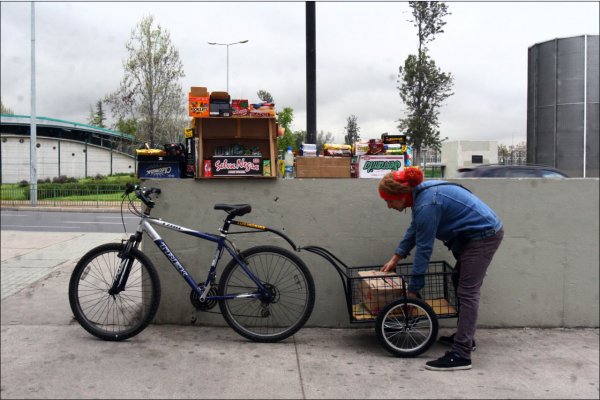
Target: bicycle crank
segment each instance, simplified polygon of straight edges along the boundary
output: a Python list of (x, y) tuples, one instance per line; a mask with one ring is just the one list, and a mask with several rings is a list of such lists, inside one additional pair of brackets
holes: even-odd
[[(217, 304), (217, 300), (212, 300), (206, 299), (205, 301), (201, 301), (196, 291), (192, 289), (190, 295), (190, 300), (192, 304), (197, 310), (202, 311), (207, 311), (213, 309)], [(217, 285), (213, 285), (208, 292), (207, 297), (217, 296)], [(204, 281), (197, 284), (200, 288), (204, 286)]]

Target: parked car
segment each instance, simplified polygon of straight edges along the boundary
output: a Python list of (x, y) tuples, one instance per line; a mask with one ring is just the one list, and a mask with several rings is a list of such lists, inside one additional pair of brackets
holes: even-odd
[(530, 178), (549, 178), (558, 179), (569, 178), (569, 175), (558, 169), (549, 166), (541, 165), (512, 165), (490, 164), (485, 164), (471, 167), (466, 167), (458, 169), (459, 177), (474, 177), (497, 178), (517, 177)]

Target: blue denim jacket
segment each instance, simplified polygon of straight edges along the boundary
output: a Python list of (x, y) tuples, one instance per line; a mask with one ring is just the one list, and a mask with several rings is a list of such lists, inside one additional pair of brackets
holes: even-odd
[[(435, 239), (447, 242), (459, 238), (465, 240), (477, 240), (493, 235), (502, 228), (502, 222), (490, 207), (469, 191), (459, 186), (453, 185), (438, 185), (444, 181), (433, 180), (424, 182), (416, 187), (415, 191), (438, 184), (417, 194), (412, 208), (412, 221), (395, 253), (406, 257), (416, 245), (416, 250), (412, 270), (412, 275), (424, 274), (427, 270)], [(409, 290), (418, 291), (425, 285), (423, 276), (411, 279)]]

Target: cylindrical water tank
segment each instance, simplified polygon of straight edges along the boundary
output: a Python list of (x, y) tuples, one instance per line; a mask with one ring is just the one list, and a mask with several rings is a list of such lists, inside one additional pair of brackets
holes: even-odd
[(599, 132), (600, 124), (599, 99), (600, 95), (599, 76), (599, 35), (584, 35), (574, 37), (560, 38), (536, 44), (530, 47), (528, 51), (527, 153), (527, 162), (548, 165), (561, 169), (573, 177), (599, 177)]

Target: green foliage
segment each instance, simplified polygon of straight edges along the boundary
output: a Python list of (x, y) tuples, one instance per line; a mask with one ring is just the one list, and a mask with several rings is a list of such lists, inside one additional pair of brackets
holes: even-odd
[(161, 143), (176, 142), (187, 125), (184, 103), (184, 94), (179, 79), (185, 76), (178, 51), (171, 43), (170, 34), (159, 25), (155, 25), (153, 15), (142, 19), (132, 32), (131, 38), (126, 45), (128, 57), (124, 62), (124, 76), (118, 90), (106, 96), (104, 101), (111, 106), (111, 111), (119, 121), (135, 121), (136, 140), (149, 142), (152, 148)]
[(265, 102), (272, 103), (274, 102), (273, 99), (272, 95), (267, 91), (263, 90), (259, 90), (257, 93), (258, 98), (262, 101)]
[(0, 114), (4, 114), (13, 115), (14, 113), (12, 109), (5, 106), (0, 97)]
[(434, 40), (437, 34), (442, 33), (445, 23), (443, 19), (448, 13), (446, 4), (442, 2), (409, 2), (413, 12), (413, 23), (416, 28), (419, 41), (418, 54), (408, 56), (403, 66), (399, 67), (398, 84), (399, 95), (406, 106), (406, 116), (400, 119), (398, 127), (400, 131), (407, 134), (409, 141), (417, 155), (416, 163), (419, 163), (421, 149), (427, 147), (437, 150), (441, 150), (441, 142), (438, 119), (439, 109), (444, 101), (453, 94), (451, 90), (453, 82), (452, 74), (442, 72), (433, 59), (429, 56), (427, 44)]
[[(72, 177), (62, 176), (53, 178), (51, 184), (49, 179), (39, 180), (37, 187), (37, 196), (38, 200), (54, 199), (69, 200), (96, 200), (100, 196), (111, 198), (104, 200), (118, 200), (125, 187), (126, 183), (139, 184), (141, 180), (128, 173), (122, 173), (115, 175), (105, 177), (99, 174), (92, 178), (78, 179)], [(2, 200), (30, 200), (29, 182), (24, 180), (16, 184), (2, 184)]]
[(357, 123), (357, 119), (355, 115), (348, 116), (346, 128), (344, 128), (346, 133), (344, 138), (345, 144), (350, 145), (360, 140), (360, 136), (359, 133), (360, 129)]
[(122, 118), (121, 116), (115, 125), (115, 130), (119, 132), (131, 135), (135, 137), (136, 136), (137, 128), (137, 120), (133, 118)]
[(99, 100), (96, 104), (96, 110), (95, 112), (90, 104), (90, 115), (88, 119), (88, 123), (93, 126), (102, 127), (100, 128), (105, 128), (107, 127), (103, 124), (106, 119), (104, 111), (102, 107), (102, 100)]

